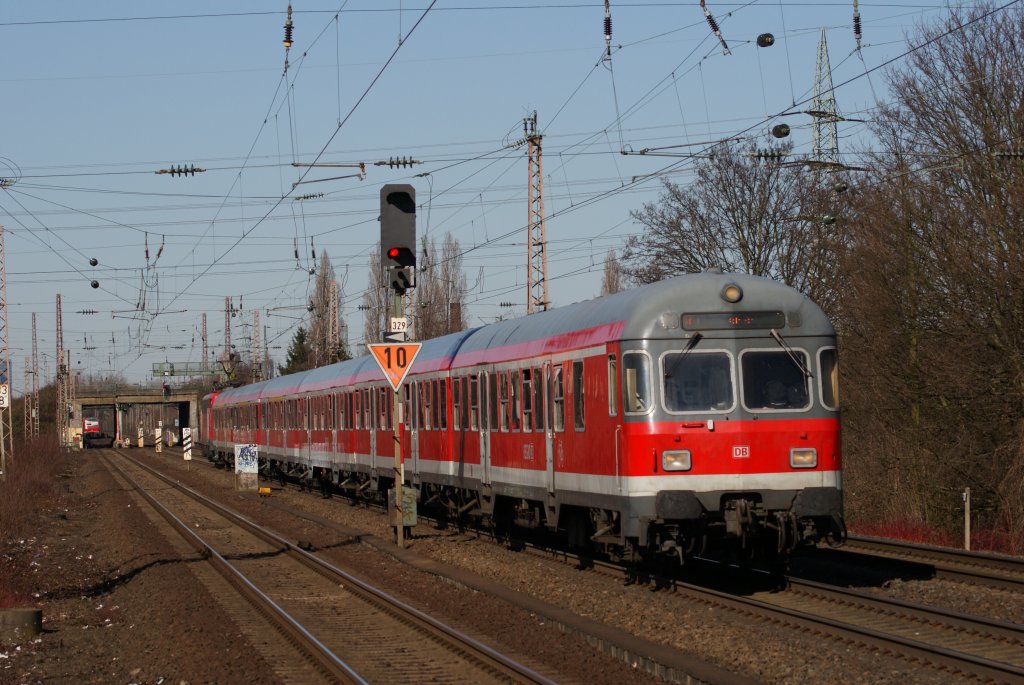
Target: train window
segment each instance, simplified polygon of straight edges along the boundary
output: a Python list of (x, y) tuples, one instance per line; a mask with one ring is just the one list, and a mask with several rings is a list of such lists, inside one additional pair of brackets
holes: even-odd
[(578, 361), (574, 361), (572, 369), (573, 393), (574, 426), (577, 431), (581, 431), (585, 429), (584, 405), (584, 385), (583, 360)]
[(403, 426), (408, 430), (410, 427), (411, 393), (411, 384), (405, 383), (402, 387), (402, 405), (401, 414)]
[(617, 368), (617, 358), (615, 354), (610, 354), (608, 358), (608, 402), (609, 416), (616, 416), (618, 399), (617, 382), (618, 375)]
[(806, 371), (808, 364), (806, 353), (799, 350), (744, 351), (740, 359), (744, 405), (750, 410), (797, 410), (809, 408), (810, 403)]
[(552, 425), (554, 430), (560, 432), (564, 431), (564, 393), (563, 370), (561, 365), (557, 365), (553, 367), (552, 386), (552, 396), (553, 416)]
[(438, 382), (437, 378), (430, 381), (431, 401), (431, 426), (435, 429), (441, 429), (440, 416), (444, 409), (440, 406), (440, 400)]
[(652, 407), (650, 387), (650, 358), (644, 353), (635, 352), (623, 354), (622, 362), (623, 370), (623, 393), (624, 411), (628, 414), (637, 414), (648, 413)]
[(531, 430), (533, 423), (533, 405), (532, 382), (532, 369), (523, 369), (521, 373), (522, 377), (522, 396), (523, 430), (527, 431)]
[(474, 375), (470, 377), (470, 388), (469, 392), (470, 400), (470, 429), (475, 431), (479, 429), (479, 424), (480, 408), (479, 404), (480, 398), (480, 385), (478, 377)]
[(417, 400), (419, 404), (419, 429), (429, 429), (429, 381), (423, 381), (418, 383), (418, 396)]
[(499, 393), (500, 411), (499, 415), (500, 423), (500, 431), (508, 431), (508, 404), (509, 400), (508, 379), (508, 371), (500, 373)]
[(521, 412), (521, 385), (520, 372), (517, 368), (509, 372), (510, 402), (510, 429), (516, 431), (520, 430)]
[(826, 348), (819, 351), (819, 371), (820, 394), (822, 403), (827, 409), (837, 410), (839, 406), (838, 367), (837, 352), (836, 348)]
[(438, 427), (443, 430), (448, 427), (447, 414), (447, 385), (445, 379), (443, 378), (438, 380), (439, 394), (439, 420)]
[(461, 425), (461, 390), (462, 386), (461, 379), (457, 377), (452, 379), (453, 389), (453, 426), (458, 429)]
[(729, 356), (723, 352), (698, 353), (690, 351), (666, 353), (662, 359), (664, 378), (664, 401), (666, 410), (672, 412), (725, 411), (733, 406), (733, 388), (731, 378), (731, 366)]
[(489, 421), (488, 430), (499, 430), (499, 422), (498, 418), (501, 406), (499, 401), (498, 392), (498, 373), (493, 373), (489, 375), (489, 381), (487, 395), (487, 401), (489, 408)]
[(456, 427), (462, 426), (462, 430), (469, 430), (469, 378), (467, 375), (458, 386), (460, 390), (457, 394), (459, 395), (459, 405), (462, 409), (459, 413), (459, 426)]
[(544, 390), (543, 373), (541, 368), (536, 368), (533, 373), (534, 401), (533, 400), (534, 410), (534, 429), (538, 431), (543, 431), (545, 427), (544, 416)]

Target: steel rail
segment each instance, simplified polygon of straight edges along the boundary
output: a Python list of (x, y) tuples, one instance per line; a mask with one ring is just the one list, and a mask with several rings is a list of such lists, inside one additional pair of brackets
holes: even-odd
[(1024, 591), (1024, 559), (1006, 556), (919, 544), (879, 538), (849, 535), (845, 547), (821, 551), (828, 554), (868, 554), (906, 563), (928, 565), (934, 572), (934, 577), (1002, 589)]
[[(184, 538), (244, 597), (249, 601), (258, 612), (266, 618), (271, 625), (299, 650), (327, 677), (341, 683), (356, 685), (369, 685), (356, 672), (313, 635), (307, 629), (252, 583), (245, 576), (172, 512), (149, 493), (134, 479), (105, 455), (101, 457), (109, 467), (124, 479)], [(125, 457), (134, 463), (139, 464), (133, 458)]]
[(118, 452), (122, 456), (161, 480), (207, 506), (269, 544), (280, 546), (308, 567), (335, 582), (342, 581), (347, 584), (346, 590), (355, 592), (381, 609), (408, 624), (429, 630), (450, 642), (458, 643), (466, 653), (493, 670), (503, 673), (516, 682), (544, 685), (555, 685), (555, 682), (507, 656), (352, 575), (327, 561), (248, 519), (227, 507), (123, 453)]
[[(937, 667), (971, 675), (992, 682), (1024, 682), (1024, 668), (1011, 664), (874, 629), (820, 615), (728, 593), (673, 579), (661, 578), (655, 580), (668, 588), (685, 593), (700, 601), (721, 606), (748, 615), (767, 617), (799, 628), (874, 647)], [(993, 633), (1019, 640), (1024, 633), (1024, 629), (1005, 623), (969, 617), (972, 631), (978, 629), (980, 624)], [(580, 563), (580, 556), (565, 551), (529, 546), (530, 553), (563, 563), (575, 560)], [(608, 562), (588, 562), (584, 567), (592, 567), (596, 572), (608, 575), (617, 568), (624, 573), (624, 568)], [(879, 607), (888, 604), (909, 609), (909, 603), (878, 597), (870, 597)], [(925, 608), (935, 617), (955, 613), (937, 609)], [(823, 585), (819, 587), (841, 594), (842, 589)], [(809, 587), (814, 584), (803, 581), (789, 581)], [(966, 617), (958, 616), (961, 622)]]

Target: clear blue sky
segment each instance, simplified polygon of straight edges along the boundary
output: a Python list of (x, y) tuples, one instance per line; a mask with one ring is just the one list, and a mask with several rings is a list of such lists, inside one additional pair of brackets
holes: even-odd
[[(619, 152), (767, 133), (778, 112), (809, 107), (820, 28), (827, 28), (838, 108), (846, 116), (865, 117), (877, 99), (888, 99), (883, 71), (863, 72), (901, 54), (916, 22), (944, 17), (947, 6), (936, 2), (860, 2), (864, 50), (855, 55), (851, 2), (707, 2), (733, 54), (725, 57), (697, 2), (613, 2), (612, 71), (602, 64), (604, 2), (505, 0), (440, 0), (423, 16), (430, 0), (295, 0), (290, 68), (283, 77), (286, 0), (109, 1), (6, 3), (0, 17), (4, 104), (0, 176), (18, 179), (0, 194), (0, 221), (5, 227), (11, 359), (16, 396), (21, 391), (23, 358), (31, 353), (31, 313), (37, 312), (40, 364), (54, 374), (55, 294), (62, 294), (64, 342), (76, 369), (86, 374), (118, 373), (145, 381), (154, 362), (201, 360), (200, 315), (207, 312), (210, 350), (221, 351), (225, 295), (243, 308), (231, 331), (234, 344), (245, 349), (254, 307), (267, 325), (272, 354), (280, 363), (312, 286), (310, 245), (327, 252), (345, 289), (344, 312), (354, 347), (362, 342), (361, 298), (378, 229), (379, 188), (386, 183), (413, 183), (418, 191), (419, 230), (440, 240), (450, 231), (466, 252), (470, 321), (474, 326), (510, 312), (499, 301), (521, 303), (510, 313), (523, 314), (526, 300), (526, 153), (502, 147), (522, 135), (522, 119), (536, 109), (543, 137), (550, 295), (556, 306), (597, 295), (605, 253), (640, 228), (628, 215), (659, 194), (659, 172), (674, 165), (671, 181), (688, 181), (692, 161)], [(295, 169), (290, 163), (367, 163), (367, 176), (299, 185), (292, 183), (353, 173), (354, 169)], [(839, 130), (844, 154), (869, 145), (862, 124), (846, 123)], [(810, 117), (789, 116), (797, 152), (811, 151)], [(425, 160), (412, 170), (372, 166), (394, 155)], [(191, 163), (208, 171), (176, 179), (154, 171)], [(759, 50), (753, 40), (764, 31), (776, 35), (775, 46)], [(305, 193), (324, 193), (323, 198), (297, 202)]]

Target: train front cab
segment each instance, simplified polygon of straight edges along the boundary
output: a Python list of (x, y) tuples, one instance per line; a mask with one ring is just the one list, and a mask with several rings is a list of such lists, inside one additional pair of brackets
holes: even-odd
[[(635, 539), (642, 552), (685, 558), (724, 550), (740, 560), (784, 557), (800, 546), (843, 537), (836, 347), (830, 326), (786, 327), (786, 313), (778, 311), (757, 328), (715, 330), (713, 319), (684, 321), (659, 338), (622, 342), (623, 421), (628, 511), (623, 515), (623, 539)], [(790, 323), (800, 322), (799, 315), (790, 314)]]

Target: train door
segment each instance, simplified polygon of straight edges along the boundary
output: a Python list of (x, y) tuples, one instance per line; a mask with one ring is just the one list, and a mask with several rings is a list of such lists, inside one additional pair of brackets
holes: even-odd
[(555, 491), (555, 480), (554, 457), (556, 448), (555, 439), (556, 416), (554, 402), (555, 397), (558, 396), (557, 388), (561, 387), (562, 381), (561, 375), (562, 371), (560, 364), (553, 364), (545, 361), (543, 375), (546, 380), (545, 384), (547, 389), (545, 400), (547, 418), (545, 432), (546, 485), (549, 494), (553, 495)]
[[(488, 372), (481, 372), (478, 377), (478, 381), (473, 389), (473, 393), (478, 393), (478, 401), (481, 477), (482, 485), (491, 485), (490, 468), (490, 437), (488, 387)], [(477, 401), (472, 396), (470, 402)]]
[(303, 457), (306, 464), (312, 467), (312, 436), (313, 422), (311, 414), (313, 410), (313, 401), (308, 395), (300, 400), (302, 409), (301, 413), (304, 423), (305, 441), (305, 445), (302, 451)]
[(376, 388), (372, 388), (364, 389), (364, 419), (369, 438), (369, 446), (370, 470), (371, 474), (375, 473), (378, 461), (376, 449), (377, 441), (377, 393)]

